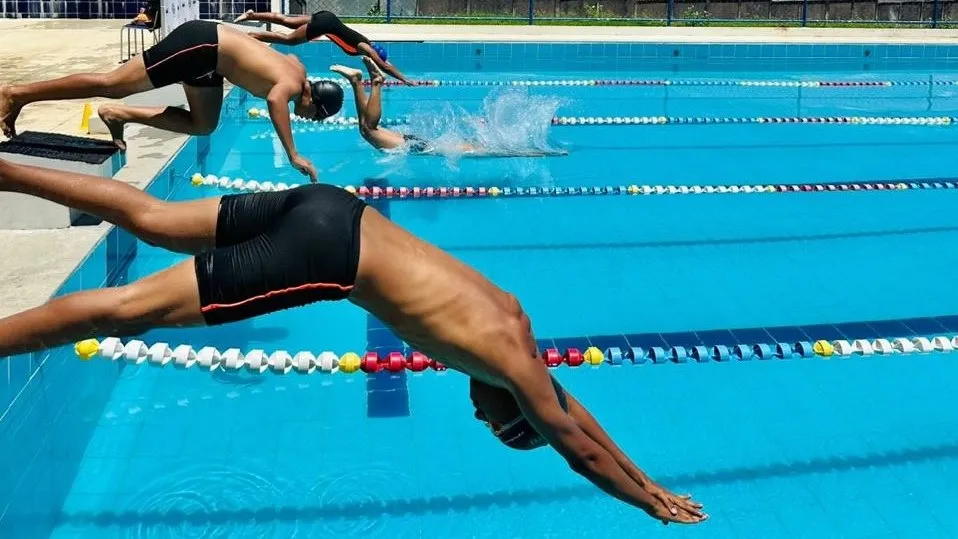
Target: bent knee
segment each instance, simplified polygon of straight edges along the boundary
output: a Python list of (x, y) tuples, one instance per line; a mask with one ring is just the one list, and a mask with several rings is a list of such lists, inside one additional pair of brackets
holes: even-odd
[(203, 136), (210, 135), (214, 132), (218, 125), (218, 118), (214, 119), (203, 119), (199, 120), (194, 123), (194, 134)]
[(137, 282), (117, 288), (117, 298), (118, 302), (113, 317), (114, 321), (123, 327), (133, 329), (148, 327), (158, 319), (162, 313), (157, 313), (152, 304), (151, 298), (152, 294), (147, 290), (147, 286), (141, 282)]

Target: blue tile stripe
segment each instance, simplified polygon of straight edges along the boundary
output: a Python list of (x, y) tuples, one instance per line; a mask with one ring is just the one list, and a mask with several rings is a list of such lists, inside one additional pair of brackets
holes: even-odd
[[(368, 375), (366, 381), (367, 403), (367, 417), (378, 418), (406, 417), (410, 415), (407, 374), (403, 371), (398, 373), (382, 372)], [(367, 314), (367, 351), (378, 353), (380, 358), (388, 356), (389, 352), (405, 347), (403, 342), (386, 326), (374, 316)], [(368, 203), (388, 219), (390, 215), (390, 203), (386, 200), (369, 201)], [(380, 187), (386, 187), (389, 182), (381, 179), (369, 180)]]

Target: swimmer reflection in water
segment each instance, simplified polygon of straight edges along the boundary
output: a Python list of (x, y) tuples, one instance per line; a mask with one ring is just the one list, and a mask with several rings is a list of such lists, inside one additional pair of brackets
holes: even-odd
[(58, 297), (38, 307), (0, 319), (0, 357), (8, 357), (72, 343), (94, 335), (133, 336), (154, 328), (216, 325), (243, 320), (315, 302), (347, 300), (371, 313), (416, 349), (469, 376), (476, 417), (490, 425), (496, 437), (511, 448), (530, 450), (550, 444), (572, 468), (609, 494), (644, 511), (664, 523), (698, 523), (707, 519), (699, 502), (670, 492), (641, 471), (608, 436), (588, 411), (551, 376), (538, 350), (529, 320), (517, 299), (441, 249), (418, 239), (345, 190), (327, 184), (310, 184), (279, 192), (231, 194), (184, 202), (165, 202), (123, 182), (0, 161), (0, 190), (32, 195), (99, 216), (154, 245), (192, 256), (172, 267), (123, 286), (78, 292)]
[(440, 147), (414, 134), (406, 134), (380, 127), (382, 112), (381, 92), (385, 77), (375, 62), (367, 57), (363, 58), (370, 80), (370, 91), (367, 99), (363, 83), (361, 71), (340, 65), (331, 66), (330, 70), (343, 76), (349, 81), (354, 91), (359, 131), (363, 139), (375, 148), (381, 150), (404, 149), (410, 153), (427, 154), (454, 153), (473, 156), (523, 157), (539, 157), (567, 155), (566, 151), (541, 151), (537, 150), (503, 153), (495, 153), (477, 144), (459, 143), (452, 147)]

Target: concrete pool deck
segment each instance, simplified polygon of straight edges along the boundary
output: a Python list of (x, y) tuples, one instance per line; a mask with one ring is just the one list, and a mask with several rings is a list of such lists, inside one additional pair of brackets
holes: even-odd
[[(958, 43), (958, 30), (884, 29), (632, 27), (487, 26), (441, 25), (395, 25), (363, 24), (353, 26), (374, 40), (427, 41), (537, 41), (580, 42), (584, 41), (655, 42), (876, 43)], [(119, 58), (119, 28), (128, 21), (99, 20), (0, 19), (0, 84), (33, 82), (85, 71), (104, 72), (117, 67)], [(6, 261), (0, 268), (0, 316), (5, 316), (47, 301), (110, 227), (106, 223), (96, 226), (44, 231), (0, 231), (0, 249)], [(155, 176), (188, 138), (184, 136), (137, 126), (127, 128), (128, 151), (127, 164), (115, 177), (141, 189)], [(25, 108), (18, 122), (19, 131), (35, 130), (78, 135), (83, 102), (100, 103), (104, 99), (39, 103)]]

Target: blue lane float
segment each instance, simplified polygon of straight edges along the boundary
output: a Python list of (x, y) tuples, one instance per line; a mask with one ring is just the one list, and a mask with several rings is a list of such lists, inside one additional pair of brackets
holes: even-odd
[(805, 341), (800, 341), (795, 344), (795, 351), (800, 357), (805, 358), (809, 358), (814, 357), (815, 353), (812, 343)]
[(716, 345), (712, 347), (711, 354), (713, 361), (721, 362), (730, 361), (730, 352), (728, 347), (724, 345)]
[(654, 364), (658, 364), (665, 363), (669, 361), (669, 357), (666, 356), (666, 351), (661, 347), (651, 347), (648, 352), (648, 357)]
[(743, 344), (738, 344), (733, 347), (733, 355), (737, 360), (744, 361), (750, 360), (752, 357), (752, 350), (751, 346)]
[(775, 357), (771, 347), (765, 343), (759, 343), (752, 346), (753, 355), (760, 360), (764, 360), (771, 359)]

